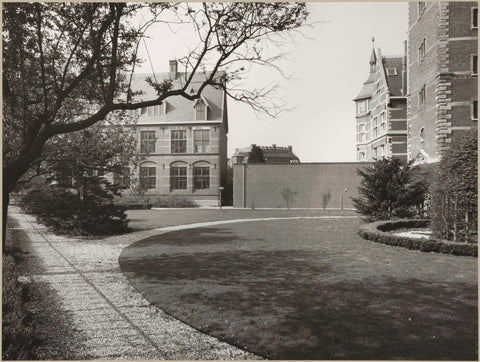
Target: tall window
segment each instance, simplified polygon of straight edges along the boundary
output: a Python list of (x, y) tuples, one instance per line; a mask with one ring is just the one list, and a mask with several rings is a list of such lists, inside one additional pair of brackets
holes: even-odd
[(478, 8), (472, 8), (472, 28), (477, 29), (478, 27)]
[(422, 61), (425, 56), (426, 49), (425, 44), (426, 40), (424, 39), (423, 39), (419, 47), (418, 56), (419, 63), (420, 62)]
[(145, 167), (140, 167), (140, 184), (143, 189), (155, 189), (156, 187), (156, 167), (147, 166)]
[(154, 153), (155, 151), (155, 131), (140, 131), (140, 152), (143, 153)]
[(208, 167), (194, 167), (194, 185), (195, 189), (206, 189), (210, 188), (210, 167), (206, 166)]
[(208, 129), (206, 130), (194, 130), (194, 152), (198, 153), (202, 153), (207, 152), (207, 147), (209, 144), (209, 131)]
[(185, 166), (174, 166), (170, 168), (170, 184), (171, 190), (176, 190), (187, 189), (187, 167)]
[(477, 100), (473, 100), (472, 105), (472, 116), (473, 120), (478, 120), (478, 102)]
[(421, 107), (425, 104), (426, 98), (426, 87), (424, 84), (419, 93), (418, 99), (419, 107)]
[(475, 55), (473, 56), (472, 57), (472, 75), (477, 75), (478, 73), (478, 57), (479, 56)]
[(376, 116), (373, 120), (373, 122), (372, 127), (373, 125), (372, 132), (372, 136), (373, 138), (377, 137), (378, 131), (378, 120)]
[(206, 105), (202, 103), (198, 103), (195, 107), (195, 110), (196, 120), (206, 120), (206, 114), (207, 110)]
[(424, 1), (420, 2), (418, 2), (418, 16), (420, 17), (423, 13), (425, 10), (426, 5)]
[(115, 184), (121, 187), (129, 187), (130, 185), (130, 168), (126, 167), (121, 170), (116, 172), (114, 172), (113, 176), (114, 184)]
[(357, 102), (357, 115), (363, 114), (367, 113), (368, 109), (368, 101), (366, 98), (365, 100), (361, 100)]
[(172, 130), (171, 133), (171, 153), (186, 153), (187, 147), (186, 134), (186, 130)]

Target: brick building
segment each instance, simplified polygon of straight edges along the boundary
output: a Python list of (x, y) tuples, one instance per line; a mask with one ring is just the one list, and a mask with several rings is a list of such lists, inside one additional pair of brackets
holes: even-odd
[(438, 162), (444, 151), (459, 133), (477, 126), (478, 113), (477, 108), (477, 88), (478, 6), (477, 2), (408, 2), (408, 50), (407, 54), (408, 64), (408, 104), (407, 108), (408, 128), (408, 159), (420, 164)]
[[(259, 146), (262, 150), (265, 161), (265, 164), (282, 164), (299, 163), (300, 161), (298, 157), (293, 153), (293, 147), (290, 145), (286, 147), (282, 147), (272, 144), (272, 146)], [(252, 149), (253, 144), (247, 147), (239, 149), (237, 148), (231, 158), (233, 164), (248, 163), (248, 156)]]
[[(140, 142), (140, 151), (147, 156), (134, 172), (133, 178), (137, 178), (151, 201), (176, 197), (183, 197), (200, 205), (219, 205), (219, 187), (225, 184), (227, 161), (227, 136), (228, 130), (227, 99), (224, 91), (208, 85), (203, 91), (200, 99), (192, 101), (180, 96), (168, 97), (162, 105), (144, 108), (138, 111), (137, 131)], [(155, 74), (155, 78), (159, 83), (169, 78), (173, 83), (173, 89), (180, 88), (185, 80), (185, 74), (177, 71), (177, 61), (170, 61), (170, 72)], [(142, 98), (146, 100), (156, 98), (156, 92), (146, 81), (147, 75), (135, 75), (132, 84), (133, 91), (142, 91)], [(196, 91), (207, 75), (199, 74), (194, 77), (189, 92)]]
[(380, 49), (373, 47), (369, 63), (370, 67), (369, 77), (364, 83), (358, 95), (354, 100), (356, 104), (356, 135), (357, 161), (371, 161), (381, 157), (407, 159), (407, 133), (406, 110), (407, 99), (406, 94), (406, 56), (388, 56), (382, 55)]

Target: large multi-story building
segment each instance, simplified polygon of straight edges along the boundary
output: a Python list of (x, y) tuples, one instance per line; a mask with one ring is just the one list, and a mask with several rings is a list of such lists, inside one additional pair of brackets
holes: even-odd
[(406, 56), (382, 56), (380, 49), (373, 47), (370, 59), (370, 71), (368, 79), (364, 83), (360, 92), (354, 100), (356, 104), (356, 133), (357, 161), (372, 161), (381, 157), (407, 159), (406, 88)]
[[(182, 197), (202, 205), (216, 206), (219, 202), (219, 187), (225, 184), (227, 161), (227, 136), (228, 130), (227, 99), (224, 91), (207, 85), (198, 100), (192, 101), (180, 96), (169, 97), (160, 105), (140, 109), (136, 127), (140, 143), (140, 152), (146, 156), (135, 171), (133, 178), (137, 178), (146, 195), (153, 203), (156, 198), (166, 199), (174, 197)], [(170, 72), (151, 75), (158, 83), (170, 78), (174, 89), (182, 87), (185, 81), (185, 74), (177, 71), (177, 61), (170, 61)], [(141, 91), (143, 100), (156, 99), (156, 92), (146, 81), (147, 75), (135, 75), (132, 84), (133, 91)], [(198, 74), (194, 78), (187, 92), (196, 92), (205, 79), (206, 74)]]
[(437, 2), (409, 2), (408, 7), (408, 88), (408, 159), (420, 163), (431, 163), (439, 161), (443, 153), (460, 133), (477, 126), (478, 113), (477, 102), (478, 2), (447, 2), (439, 1)]

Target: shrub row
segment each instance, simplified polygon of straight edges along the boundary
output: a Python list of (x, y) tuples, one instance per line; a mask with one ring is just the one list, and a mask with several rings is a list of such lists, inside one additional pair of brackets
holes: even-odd
[(146, 197), (145, 200), (139, 200), (133, 199), (127, 196), (122, 197), (117, 199), (115, 204), (123, 206), (128, 210), (149, 209), (153, 207), (164, 208), (194, 208), (199, 206), (195, 202), (187, 199), (183, 197), (161, 198)]
[(72, 233), (76, 235), (107, 235), (127, 232), (129, 230), (124, 207), (110, 203), (83, 202), (75, 195), (67, 190), (59, 188), (51, 188), (49, 189), (33, 189), (26, 194), (22, 200), (21, 205), (25, 212), (36, 215), (40, 222), (58, 232), (63, 232)]
[(382, 221), (366, 224), (361, 227), (358, 233), (363, 238), (374, 242), (381, 243), (393, 246), (399, 246), (414, 250), (419, 250), (425, 252), (433, 252), (456, 255), (467, 256), (477, 256), (477, 245), (468, 243), (456, 243), (434, 239), (419, 239), (396, 235), (387, 231), (405, 228), (416, 228), (428, 226), (429, 220), (399, 220), (397, 221)]

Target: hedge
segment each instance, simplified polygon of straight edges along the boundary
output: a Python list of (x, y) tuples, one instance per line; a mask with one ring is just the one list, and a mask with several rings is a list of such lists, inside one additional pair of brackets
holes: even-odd
[(444, 240), (434, 239), (419, 239), (396, 235), (389, 232), (390, 231), (406, 228), (421, 228), (429, 226), (430, 220), (398, 220), (394, 221), (380, 221), (362, 225), (358, 232), (360, 236), (367, 240), (392, 246), (399, 246), (414, 250), (419, 250), (425, 252), (433, 252), (464, 256), (472, 256), (477, 257), (477, 245), (469, 243), (457, 243)]

